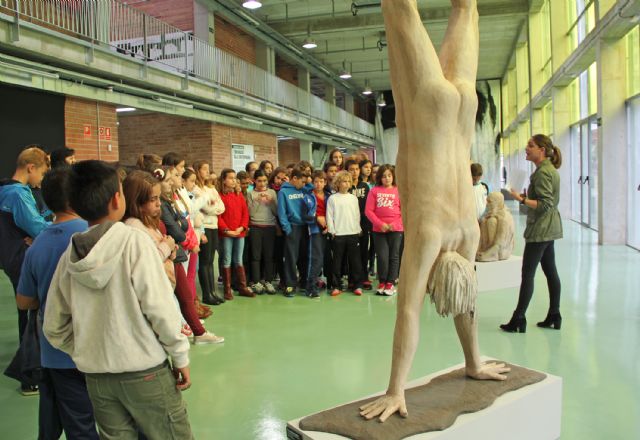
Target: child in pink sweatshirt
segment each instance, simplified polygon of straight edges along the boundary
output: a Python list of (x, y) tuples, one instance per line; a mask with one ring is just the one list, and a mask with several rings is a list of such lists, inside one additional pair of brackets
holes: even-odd
[(379, 284), (375, 294), (379, 295), (392, 296), (395, 292), (395, 283), (399, 276), (400, 258), (401, 247), (404, 233), (401, 212), (400, 196), (395, 181), (395, 173), (391, 165), (381, 165), (376, 176), (376, 185), (368, 194), (365, 210), (365, 214), (373, 225), (373, 235), (377, 259), (377, 268)]

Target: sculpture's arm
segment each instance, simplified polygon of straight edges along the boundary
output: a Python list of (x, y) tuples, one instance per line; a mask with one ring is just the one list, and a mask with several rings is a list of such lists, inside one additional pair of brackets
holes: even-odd
[(444, 79), (437, 53), (427, 33), (419, 14), (416, 0), (382, 0), (382, 7), (387, 37), (390, 71), (393, 85), (403, 84), (403, 87), (394, 87), (393, 91), (396, 103), (412, 100), (426, 81)]
[(400, 276), (403, 282), (398, 285), (398, 297), (396, 321), (393, 344), (392, 361), (392, 368), (389, 385), (386, 395), (360, 408), (362, 416), (368, 419), (380, 416), (382, 422), (397, 411), (405, 418), (407, 413), (404, 397), (404, 390), (408, 374), (411, 368), (419, 339), (420, 316), (426, 293), (428, 278), (432, 267), (440, 252), (441, 246), (441, 237), (437, 228), (422, 227), (418, 224), (408, 225), (406, 232), (406, 245), (404, 253), (405, 261), (411, 261), (411, 264), (402, 264)]
[(451, 0), (452, 10), (447, 29), (440, 52), (440, 62), (445, 78), (456, 85), (461, 82), (469, 82), (475, 87), (478, 66), (479, 44), (477, 0)]

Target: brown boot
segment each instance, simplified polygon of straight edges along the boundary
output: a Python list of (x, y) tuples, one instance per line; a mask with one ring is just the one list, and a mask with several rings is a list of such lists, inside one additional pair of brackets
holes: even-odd
[(223, 268), (222, 276), (223, 280), (224, 290), (224, 299), (227, 300), (233, 300), (234, 298), (231, 287), (231, 269), (230, 267), (228, 268)]
[(212, 315), (212, 310), (208, 307), (204, 305), (200, 302), (198, 298), (197, 297), (194, 303), (198, 316), (201, 319), (205, 319)]
[(246, 274), (243, 266), (236, 266), (236, 272), (238, 280), (238, 291), (240, 296), (251, 297), (256, 297), (255, 293), (249, 288), (247, 287)]

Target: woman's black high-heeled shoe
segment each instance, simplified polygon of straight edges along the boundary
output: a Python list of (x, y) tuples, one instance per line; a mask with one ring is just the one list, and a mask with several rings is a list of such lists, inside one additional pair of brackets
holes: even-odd
[(500, 327), (503, 331), (512, 333), (516, 332), (521, 333), (525, 333), (527, 324), (525, 317), (520, 318), (513, 316), (510, 321), (506, 324), (501, 324)]
[(562, 318), (560, 313), (554, 313), (552, 314), (548, 314), (544, 321), (537, 323), (537, 326), (543, 328), (553, 328), (557, 330), (561, 330)]

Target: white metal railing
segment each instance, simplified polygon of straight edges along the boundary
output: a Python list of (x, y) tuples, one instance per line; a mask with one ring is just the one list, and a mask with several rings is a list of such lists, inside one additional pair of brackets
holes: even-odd
[(373, 125), (339, 108), (256, 66), (215, 47), (177, 28), (116, 0), (0, 0), (0, 12), (82, 39), (105, 44), (118, 53), (139, 59), (152, 66), (196, 77), (234, 89), (247, 94), (372, 138), (375, 136)]

